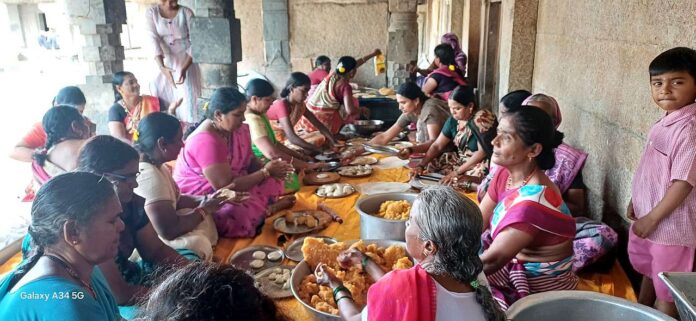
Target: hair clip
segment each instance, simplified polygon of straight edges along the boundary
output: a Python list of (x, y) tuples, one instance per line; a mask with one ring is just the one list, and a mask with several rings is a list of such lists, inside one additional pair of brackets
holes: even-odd
[(470, 284), (474, 289), (478, 289), (478, 288), (480, 285), (479, 281), (477, 280), (479, 279), (476, 279), (472, 281), (471, 280)]
[(453, 65), (449, 65), (448, 68), (450, 71), (455, 71), (455, 66)]

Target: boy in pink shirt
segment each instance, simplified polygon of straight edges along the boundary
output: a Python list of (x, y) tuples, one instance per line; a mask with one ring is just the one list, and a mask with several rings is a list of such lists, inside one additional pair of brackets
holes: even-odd
[(696, 90), (696, 51), (690, 48), (678, 47), (663, 52), (652, 61), (649, 67), (651, 92), (654, 102), (667, 113), (651, 127), (647, 143), (632, 183), (632, 198), (627, 210), (627, 217), (634, 221), (630, 229), (628, 249), (630, 261), (636, 271), (644, 275), (639, 296), (639, 303), (654, 307), (667, 314), (676, 317), (677, 313), (673, 298), (663, 282), (656, 276), (661, 272), (693, 272), (696, 244), (696, 192), (691, 192), (696, 184)]

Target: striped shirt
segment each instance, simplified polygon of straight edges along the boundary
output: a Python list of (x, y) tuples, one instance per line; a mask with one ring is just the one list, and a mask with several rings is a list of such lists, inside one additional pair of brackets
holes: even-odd
[[(671, 183), (676, 180), (685, 181), (692, 186), (696, 186), (696, 104), (691, 104), (668, 114), (661, 119), (651, 128), (646, 146), (633, 180), (632, 189), (632, 198), (634, 210), (637, 218), (645, 217), (664, 197)], [(660, 222), (656, 230), (649, 236), (648, 240), (665, 245), (676, 245), (696, 247), (696, 192), (692, 191), (680, 206)]]

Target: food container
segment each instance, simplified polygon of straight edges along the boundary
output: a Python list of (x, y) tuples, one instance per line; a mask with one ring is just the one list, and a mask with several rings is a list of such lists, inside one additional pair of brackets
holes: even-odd
[[(315, 309), (301, 299), (298, 292), (300, 284), (303, 278), (313, 272), (305, 261), (301, 260), (293, 271), (291, 277), (291, 289), (294, 296), (308, 312), (314, 321), (337, 321), (344, 320), (339, 316), (333, 315), (328, 313), (322, 312)], [(385, 248), (394, 245), (399, 245), (406, 249), (406, 244), (404, 242), (389, 240), (368, 240), (364, 239), (363, 241), (365, 245), (374, 244)], [(358, 241), (356, 240), (349, 241), (345, 241), (346, 244), (352, 244)]]
[(380, 205), (385, 201), (394, 200), (406, 200), (412, 205), (417, 195), (414, 193), (383, 193), (365, 196), (359, 199), (355, 207), (360, 216), (360, 235), (361, 239), (377, 239), (405, 241), (405, 236), (406, 220), (394, 220), (381, 218), (373, 214), (378, 213)]
[(559, 320), (568, 321), (603, 320), (668, 321), (676, 320), (654, 309), (616, 297), (594, 292), (582, 291), (550, 291), (527, 296), (514, 303), (506, 312), (507, 320), (520, 321), (555, 321)]
[(682, 321), (696, 321), (696, 273), (692, 272), (662, 272), (658, 274), (658, 276), (670, 290), (673, 297), (674, 297), (678, 312)]
[(361, 135), (367, 136), (377, 131), (381, 130), (385, 122), (381, 120), (356, 120), (353, 124), (349, 124), (349, 129)]

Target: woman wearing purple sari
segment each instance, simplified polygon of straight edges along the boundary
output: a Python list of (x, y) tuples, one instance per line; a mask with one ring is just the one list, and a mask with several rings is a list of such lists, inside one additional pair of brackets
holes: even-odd
[(252, 154), (249, 126), (243, 124), (246, 107), (246, 97), (236, 89), (227, 87), (216, 89), (205, 109), (207, 119), (203, 120), (187, 137), (185, 144), (179, 155), (173, 176), (182, 193), (194, 195), (207, 195), (218, 189), (227, 188), (237, 191), (249, 192), (250, 198), (238, 204), (226, 204), (214, 213), (213, 217), (219, 234), (224, 237), (252, 237), (258, 234), (268, 213), (292, 206), (295, 197), (290, 197), (277, 201), (283, 191), (283, 180), (294, 169), (284, 161), (274, 160), (264, 164)]

